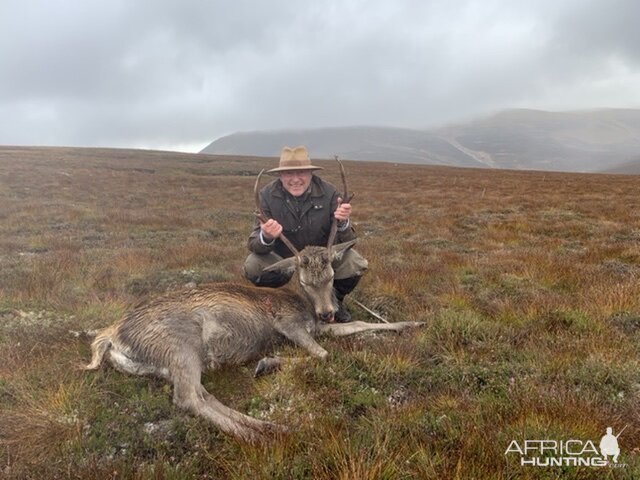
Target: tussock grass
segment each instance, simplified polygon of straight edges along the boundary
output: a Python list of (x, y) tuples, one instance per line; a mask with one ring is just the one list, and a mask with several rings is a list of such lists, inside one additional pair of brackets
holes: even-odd
[[(357, 248), (370, 261), (370, 270), (353, 296), (392, 320), (423, 320), (428, 326), (399, 336), (376, 334), (321, 341), (332, 354), (328, 362), (301, 361), (274, 375), (254, 380), (251, 365), (204, 375), (205, 386), (231, 407), (291, 427), (291, 432), (267, 445), (242, 444), (172, 406), (170, 387), (159, 380), (129, 377), (107, 368), (89, 374), (76, 369), (89, 360), (89, 338), (68, 333), (108, 326), (139, 301), (165, 291), (213, 281), (241, 281), (240, 268), (246, 252), (245, 242), (253, 221), (253, 182), (258, 171), (269, 163), (263, 159), (97, 149), (2, 148), (0, 156), (0, 477), (11, 479), (34, 478), (238, 478), (361, 478), (532, 478), (637, 478), (640, 474), (640, 373), (640, 220), (639, 177), (481, 170), (347, 162), (359, 240)], [(626, 469), (525, 468), (503, 454), (512, 439), (599, 440), (608, 425), (616, 431), (629, 425), (619, 440)], [(321, 160), (324, 178), (340, 185), (338, 168)], [(351, 305), (356, 319), (370, 320), (366, 313)], [(282, 356), (299, 356), (297, 349), (283, 347)]]

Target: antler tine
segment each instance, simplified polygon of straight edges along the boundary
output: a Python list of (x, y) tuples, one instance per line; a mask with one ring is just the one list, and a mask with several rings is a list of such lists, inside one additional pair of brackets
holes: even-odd
[(264, 214), (261, 205), (259, 195), (259, 187), (260, 179), (265, 170), (266, 169), (262, 169), (259, 173), (256, 179), (254, 186), (254, 194), (256, 207), (256, 211), (254, 213), (261, 223), (265, 223), (268, 220)]
[[(349, 195), (348, 190), (348, 186), (345, 172), (344, 167), (341, 161), (339, 160), (338, 155), (334, 155), (334, 159), (339, 163), (341, 175), (343, 186), (342, 203), (349, 203), (353, 197), (353, 195)], [(337, 220), (334, 216), (331, 226), (328, 241), (327, 248), (331, 249), (335, 241), (337, 233)]]
[[(258, 175), (254, 187), (254, 195), (256, 206), (256, 212), (254, 212), (255, 215), (262, 224), (268, 221), (268, 220), (261, 206), (259, 195), (259, 187), (260, 179), (265, 170), (266, 169), (262, 169)], [(279, 238), (296, 257), (299, 256), (299, 252), (289, 240), (285, 237), (283, 233), (280, 233)]]
[(354, 194), (349, 195), (348, 191), (348, 187), (345, 170), (342, 162), (339, 160), (338, 155), (334, 155), (335, 160), (339, 163), (341, 176), (343, 185), (343, 203), (350, 203), (350, 202), (354, 196)]

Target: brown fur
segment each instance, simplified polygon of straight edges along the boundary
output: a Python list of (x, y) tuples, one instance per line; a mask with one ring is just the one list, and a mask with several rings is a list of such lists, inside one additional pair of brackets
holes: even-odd
[[(367, 330), (400, 330), (420, 323), (371, 324), (356, 322), (345, 324), (325, 324), (318, 317), (332, 319), (336, 309), (332, 291), (333, 272), (326, 247), (307, 247), (292, 261), (288, 258), (279, 268), (297, 268), (298, 276), (294, 283), (300, 293), (284, 289), (261, 288), (231, 283), (207, 284), (194, 289), (166, 294), (137, 307), (115, 324), (99, 333), (92, 345), (92, 361), (85, 369), (98, 369), (105, 355), (118, 370), (137, 375), (156, 375), (174, 384), (174, 404), (210, 420), (222, 430), (245, 440), (260, 440), (267, 432), (283, 431), (284, 427), (255, 419), (225, 406), (202, 387), (200, 378), (203, 371), (226, 365), (240, 365), (273, 352), (274, 347), (287, 340), (303, 348), (316, 358), (324, 358), (329, 354), (312, 337), (325, 331), (334, 335), (345, 335)], [(281, 359), (263, 358), (256, 369), (256, 375), (278, 368)], [(348, 246), (335, 246), (332, 255), (340, 255)]]

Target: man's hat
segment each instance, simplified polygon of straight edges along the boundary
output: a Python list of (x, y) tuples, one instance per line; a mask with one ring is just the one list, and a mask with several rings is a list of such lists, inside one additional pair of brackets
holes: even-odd
[(319, 170), (324, 168), (322, 167), (315, 166), (311, 164), (307, 149), (303, 146), (292, 148), (285, 146), (281, 152), (279, 166), (276, 168), (268, 170), (267, 173), (286, 171), (291, 170)]

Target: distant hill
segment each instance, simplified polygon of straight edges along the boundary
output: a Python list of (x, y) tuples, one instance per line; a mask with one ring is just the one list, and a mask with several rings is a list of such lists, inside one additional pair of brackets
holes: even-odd
[(628, 109), (613, 109), (567, 112), (552, 112), (520, 109), (501, 112), (492, 116), (462, 124), (427, 130), (378, 127), (354, 127), (248, 132), (240, 132), (217, 139), (200, 153), (242, 155), (276, 156), (284, 145), (306, 144), (314, 158), (330, 158), (336, 154), (345, 159), (456, 166), (588, 172), (611, 171), (640, 157), (640, 110)]
[(630, 174), (636, 175), (640, 174), (640, 154), (636, 159), (631, 161), (616, 165), (603, 171), (603, 173)]
[(411, 163), (462, 166), (479, 166), (478, 161), (452, 145), (449, 141), (429, 132), (409, 129), (377, 127), (337, 127), (316, 129), (248, 132), (241, 132), (220, 138), (205, 148), (201, 153), (236, 155), (250, 155), (277, 156), (284, 145), (306, 145), (314, 158), (332, 158), (335, 154), (345, 159), (358, 160), (385, 161), (403, 163)]

